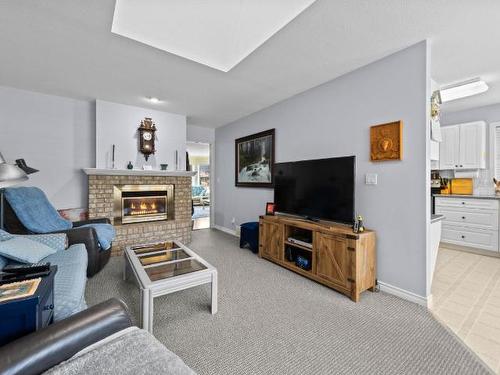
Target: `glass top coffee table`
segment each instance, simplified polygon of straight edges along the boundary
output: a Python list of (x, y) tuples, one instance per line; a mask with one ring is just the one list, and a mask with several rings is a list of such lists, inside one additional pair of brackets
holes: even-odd
[(215, 314), (217, 310), (217, 270), (190, 249), (178, 241), (168, 241), (164, 242), (140, 245), (127, 247), (124, 252), (124, 269), (123, 276), (125, 281), (129, 273), (133, 274), (140, 288), (141, 296), (141, 316), (142, 328), (152, 333), (153, 329), (153, 298), (211, 282), (211, 313)]

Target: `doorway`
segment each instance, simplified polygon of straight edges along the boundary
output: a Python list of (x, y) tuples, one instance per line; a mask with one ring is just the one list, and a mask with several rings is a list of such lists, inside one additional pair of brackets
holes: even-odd
[(187, 150), (189, 161), (189, 169), (197, 173), (192, 178), (192, 200), (193, 204), (192, 208), (193, 230), (205, 229), (210, 228), (211, 202), (212, 204), (210, 186), (211, 182), (210, 167), (210, 144), (206, 143), (191, 142), (187, 142)]

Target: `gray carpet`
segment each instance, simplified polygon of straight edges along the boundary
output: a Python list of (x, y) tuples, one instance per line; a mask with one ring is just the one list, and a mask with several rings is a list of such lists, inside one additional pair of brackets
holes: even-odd
[[(422, 307), (384, 293), (365, 292), (357, 304), (338, 293), (257, 257), (248, 250), (239, 249), (236, 238), (214, 230), (195, 231), (190, 247), (216, 267), (219, 272), (219, 313), (213, 316), (209, 313), (210, 293), (208, 286), (199, 287), (155, 299), (154, 335), (200, 374), (490, 374), (479, 359)], [(130, 281), (126, 283), (121, 280), (122, 258), (113, 258), (104, 270), (88, 281), (86, 300), (90, 306), (113, 296), (125, 301), (134, 315), (138, 317), (139, 291)]]

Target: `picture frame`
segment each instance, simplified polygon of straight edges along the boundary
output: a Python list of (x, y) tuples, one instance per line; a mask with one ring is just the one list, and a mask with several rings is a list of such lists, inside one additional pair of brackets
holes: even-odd
[(370, 160), (374, 162), (397, 160), (402, 160), (403, 156), (403, 122), (400, 120), (394, 122), (373, 126), (370, 129)]
[(272, 188), (274, 184), (275, 143), (275, 129), (272, 129), (240, 138), (235, 140), (235, 186), (240, 187), (257, 187)]
[(275, 215), (275, 204), (272, 202), (267, 202), (266, 205), (266, 215)]

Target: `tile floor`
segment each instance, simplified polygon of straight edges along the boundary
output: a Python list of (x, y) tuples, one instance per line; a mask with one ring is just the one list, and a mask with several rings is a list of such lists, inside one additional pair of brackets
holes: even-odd
[(433, 302), (432, 310), (438, 318), (446, 324), (475, 352), (498, 374), (500, 374), (500, 258), (496, 258), (468, 253), (441, 247), (439, 250), (434, 278), (432, 286)]

